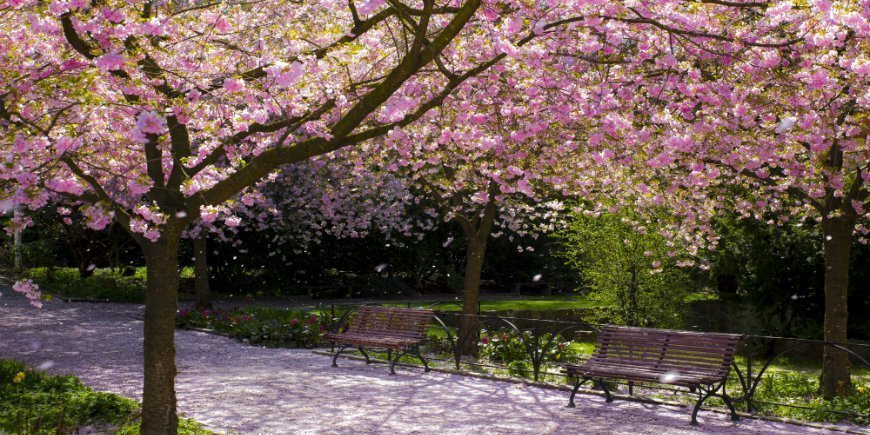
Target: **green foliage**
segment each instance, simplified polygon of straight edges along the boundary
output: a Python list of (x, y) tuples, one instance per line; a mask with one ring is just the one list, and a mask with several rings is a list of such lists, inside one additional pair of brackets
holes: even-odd
[[(870, 424), (870, 383), (858, 381), (854, 383), (852, 388), (846, 396), (836, 398), (832, 400), (824, 400), (819, 394), (819, 386), (818, 377), (797, 371), (774, 371), (764, 375), (753, 399), (758, 402), (775, 402), (798, 407), (774, 405), (769, 403), (759, 403), (755, 405), (758, 411), (763, 414), (802, 420), (826, 422), (836, 422), (847, 419), (857, 424), (865, 425)], [(857, 417), (851, 417), (828, 410), (861, 415)]]
[[(133, 268), (126, 268), (119, 271), (106, 268), (97, 268), (92, 270), (92, 274), (85, 278), (81, 278), (78, 270), (74, 268), (46, 267), (38, 267), (29, 269), (24, 272), (24, 277), (32, 279), (45, 291), (66, 298), (93, 300), (107, 300), (113, 302), (144, 302), (147, 269), (143, 267)], [(193, 268), (185, 267), (180, 270), (179, 277), (183, 282), (193, 280)]]
[[(211, 435), (215, 433), (206, 429), (199, 423), (191, 419), (179, 418), (178, 431), (179, 435)], [(140, 422), (134, 422), (119, 428), (113, 431), (113, 435), (138, 435), (141, 433), (140, 428)]]
[(118, 426), (128, 424), (137, 417), (139, 406), (135, 401), (108, 393), (96, 392), (85, 386), (74, 376), (51, 376), (44, 373), (31, 370), (20, 362), (0, 359), (0, 432), (6, 433), (52, 434), (57, 433), (74, 433), (80, 427), (91, 425)]
[(637, 223), (638, 217), (627, 211), (617, 214), (603, 214), (596, 217), (575, 214), (568, 228), (559, 234), (562, 240), (561, 256), (582, 275), (584, 284), (592, 290), (591, 296), (607, 307), (602, 312), (606, 320), (611, 323), (635, 326), (660, 327), (677, 327), (681, 325), (685, 301), (691, 285), (691, 277), (688, 271), (677, 266), (678, 249), (654, 228)]
[(328, 321), (327, 317), (318, 313), (296, 310), (287, 310), (256, 306), (230, 310), (181, 310), (178, 314), (176, 323), (179, 328), (192, 327), (211, 329), (221, 332), (240, 340), (246, 340), (253, 344), (287, 347), (300, 347), (311, 348), (320, 343)]
[(140, 302), (144, 301), (145, 280), (146, 268), (130, 269), (133, 273), (125, 277), (123, 272), (118, 272), (103, 268), (94, 269), (92, 275), (86, 278), (80, 278), (78, 270), (70, 268), (39, 267), (30, 269), (25, 272), (26, 277), (34, 280), (43, 290), (65, 298), (104, 300), (116, 302)]
[[(506, 365), (510, 374), (525, 377), (532, 377), (531, 359), (527, 345), (534, 347), (534, 339), (532, 333), (524, 330), (522, 337), (516, 332), (512, 330), (487, 331), (483, 329), (478, 347), (480, 357), (489, 361)], [(556, 365), (574, 357), (576, 352), (573, 342), (558, 336), (547, 346), (548, 341), (552, 338), (552, 334), (546, 333), (540, 337), (538, 342), (542, 365), (542, 370), (548, 365)]]
[[(824, 261), (821, 228), (812, 220), (778, 226), (749, 219), (740, 219), (734, 216), (726, 216), (716, 221), (716, 232), (722, 236), (717, 251), (713, 252), (711, 273), (721, 291), (734, 292), (751, 303), (759, 312), (763, 329), (758, 333), (794, 337), (821, 338), (824, 307)], [(849, 335), (854, 338), (863, 337), (870, 338), (870, 297), (870, 247), (856, 242), (853, 246), (850, 269), (849, 310)]]
[(402, 297), (415, 295), (416, 291), (402, 280), (395, 276), (366, 275), (359, 284), (353, 287), (359, 289), (353, 294), (356, 297), (371, 299), (376, 299), (394, 297)]
[(717, 221), (717, 231), (722, 235), (718, 250), (714, 253), (712, 272), (718, 282), (723, 283), (733, 279), (737, 294), (750, 302), (759, 312), (764, 334), (821, 338), (822, 334), (820, 313), (824, 312), (823, 284), (824, 268), (820, 228), (811, 223), (778, 227), (753, 220), (742, 220), (728, 216)]

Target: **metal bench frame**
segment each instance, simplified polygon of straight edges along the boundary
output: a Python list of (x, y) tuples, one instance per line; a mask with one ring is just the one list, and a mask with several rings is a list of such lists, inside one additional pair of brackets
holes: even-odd
[(332, 366), (337, 367), (337, 358), (347, 347), (354, 347), (362, 353), (366, 360), (366, 364), (370, 364), (371, 360), (364, 349), (368, 348), (386, 349), (389, 362), (390, 375), (397, 375), (394, 368), (403, 354), (410, 352), (421, 360), (427, 373), (430, 369), (426, 361), (419, 350), (419, 345), (427, 339), (426, 330), (431, 321), (434, 314), (434, 310), (376, 306), (361, 306), (355, 312), (346, 331), (340, 333), (338, 330), (325, 334), (324, 338), (340, 346), (333, 357)]
[(631, 386), (635, 382), (648, 382), (688, 387), (692, 393), (697, 391), (699, 397), (692, 412), (691, 425), (698, 425), (697, 414), (702, 404), (711, 397), (720, 397), (729, 409), (732, 421), (740, 420), (734, 408), (732, 399), (725, 392), (725, 385), (739, 342), (743, 336), (734, 334), (708, 333), (632, 327), (605, 326), (599, 331), (595, 351), (590, 359), (579, 365), (565, 365), (564, 370), (568, 376), (577, 378), (569, 400), (568, 407), (575, 407), (574, 398), (581, 385), (588, 381), (596, 381), (605, 394), (607, 403), (614, 401), (603, 379), (628, 380)]

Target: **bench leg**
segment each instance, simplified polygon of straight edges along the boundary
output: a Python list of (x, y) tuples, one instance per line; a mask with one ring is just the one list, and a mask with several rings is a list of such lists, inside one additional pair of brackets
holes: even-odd
[(339, 355), (347, 346), (345, 345), (346, 346), (341, 346), (335, 354), (333, 358), (332, 365), (332, 367), (338, 367), (337, 363), (337, 359)]
[(574, 399), (581, 385), (582, 385), (590, 379), (588, 377), (584, 377), (582, 381), (578, 378), (575, 382), (575, 385), (573, 389), (569, 398), (569, 402), (567, 406), (568, 408), (572, 408), (576, 407), (575, 402), (574, 404)]
[(723, 393), (721, 397), (726, 405), (729, 409), (731, 414), (731, 421), (738, 421), (740, 420), (740, 416), (736, 413), (732, 400), (728, 395)]
[(724, 382), (714, 388), (712, 384), (706, 388), (699, 386), (697, 387), (699, 398), (694, 407), (691, 420), (690, 425), (694, 426), (698, 426), (697, 415), (698, 412), (703, 403), (709, 398), (713, 396), (721, 397), (731, 412), (731, 420), (735, 421), (739, 420), (739, 416), (736, 413), (731, 400), (723, 390), (723, 394), (717, 394), (718, 390), (724, 388)]
[(605, 383), (603, 379), (598, 379), (598, 384), (600, 388), (604, 391), (606, 398), (606, 402), (609, 403), (613, 402), (613, 399), (610, 392)]
[(391, 355), (392, 351), (388, 350), (388, 357), (389, 363), (390, 375), (396, 375), (395, 369), (394, 368), (397, 363), (402, 355), (402, 354), (397, 348), (395, 358), (392, 358)]
[(419, 346), (414, 346), (416, 356), (419, 358), (424, 366), (424, 372), (428, 372), (432, 369), (430, 369), (427, 362), (420, 352)]
[(716, 393), (721, 386), (721, 385), (713, 390), (712, 385), (706, 389), (699, 386), (697, 387), (699, 398), (694, 407), (691, 418), (690, 425), (694, 426), (698, 426), (699, 424), (697, 420), (697, 414), (700, 408), (705, 401), (712, 396), (717, 394)]
[(365, 358), (366, 362), (367, 365), (371, 364), (370, 358), (366, 352), (363, 347), (357, 347), (357, 348), (362, 354)]
[(698, 426), (700, 424), (697, 420), (697, 414), (702, 404), (710, 395), (706, 395), (699, 391), (699, 398), (694, 407), (691, 417), (690, 425), (694, 426)]

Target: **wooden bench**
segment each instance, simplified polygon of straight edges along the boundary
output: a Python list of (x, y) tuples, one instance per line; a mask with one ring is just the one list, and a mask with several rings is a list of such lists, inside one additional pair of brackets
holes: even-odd
[(332, 366), (337, 367), (337, 359), (340, 353), (348, 347), (355, 347), (364, 355), (367, 365), (371, 363), (365, 348), (387, 349), (389, 365), (391, 375), (395, 375), (394, 366), (402, 355), (411, 351), (422, 361), (425, 371), (429, 371), (428, 364), (419, 351), (419, 346), (426, 338), (426, 330), (434, 315), (434, 310), (375, 306), (362, 306), (356, 310), (348, 328), (343, 332), (337, 331), (323, 335), (326, 339), (340, 346), (333, 359)]
[(567, 376), (576, 378), (575, 385), (570, 397), (568, 407), (575, 407), (574, 398), (581, 385), (587, 381), (596, 380), (605, 393), (607, 402), (612, 402), (612, 397), (603, 379), (628, 380), (630, 385), (634, 382), (648, 382), (688, 387), (693, 392), (697, 391), (699, 396), (692, 413), (691, 424), (698, 425), (696, 416), (703, 402), (713, 396), (720, 397), (730, 409), (732, 422), (739, 420), (732, 403), (724, 388), (741, 336), (734, 334), (709, 333), (628, 327), (606, 326), (599, 331), (595, 351), (590, 359), (579, 365), (564, 365)]

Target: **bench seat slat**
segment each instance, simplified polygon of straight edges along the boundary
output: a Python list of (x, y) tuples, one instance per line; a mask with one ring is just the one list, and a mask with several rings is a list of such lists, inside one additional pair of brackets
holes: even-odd
[(606, 326), (599, 332), (595, 350), (590, 359), (579, 365), (565, 365), (566, 371), (572, 376), (600, 377), (660, 382), (663, 378), (678, 384), (689, 385), (722, 381), (727, 375), (741, 336), (734, 334), (708, 333), (631, 327)]
[[(358, 308), (351, 319), (346, 331), (342, 332), (332, 332), (324, 334), (324, 338), (338, 344), (363, 348), (367, 347), (401, 351), (406, 351), (423, 342), (434, 312), (433, 310), (392, 307), (370, 306), (363, 306)], [(391, 372), (393, 367), (391, 362), (390, 368)]]
[(621, 373), (625, 370), (646, 374), (655, 377), (663, 376), (671, 374), (677, 374), (695, 377), (712, 378), (721, 379), (723, 370), (699, 370), (691, 368), (675, 366), (656, 367), (634, 366), (630, 366), (623, 364), (604, 364), (588, 363), (571, 369), (572, 371), (592, 373), (609, 373), (607, 372)]
[(610, 356), (606, 358), (593, 357), (588, 359), (587, 363), (621, 365), (628, 365), (654, 368), (661, 366), (672, 366), (690, 368), (698, 370), (712, 371), (724, 366), (726, 362), (721, 359), (716, 362), (711, 362), (702, 364), (694, 363), (687, 363), (684, 361), (678, 361), (663, 359), (643, 359), (618, 356)]
[(660, 348), (663, 346), (671, 346), (675, 349), (683, 349), (687, 351), (694, 351), (702, 353), (720, 352), (724, 350), (736, 348), (736, 342), (711, 342), (707, 343), (687, 342), (675, 339), (667, 340), (651, 340), (635, 341), (614, 337), (603, 337), (598, 341), (603, 348), (614, 347), (627, 346), (640, 349), (647, 348)]
[(587, 376), (597, 378), (617, 379), (644, 382), (651, 382), (685, 386), (693, 386), (704, 385), (717, 382), (721, 379), (719, 377), (701, 376), (689, 374), (675, 374), (669, 377), (665, 373), (655, 372), (646, 372), (629, 369), (622, 367), (621, 370), (610, 369), (602, 372), (591, 370), (569, 371), (568, 376)]
[(617, 359), (631, 361), (637, 361), (637, 363), (642, 363), (646, 361), (654, 362), (665, 362), (689, 365), (708, 366), (712, 365), (715, 366), (721, 365), (723, 358), (733, 358), (733, 355), (720, 354), (716, 358), (699, 355), (674, 355), (666, 353), (653, 354), (651, 353), (610, 352), (603, 354), (593, 354), (590, 359)]

